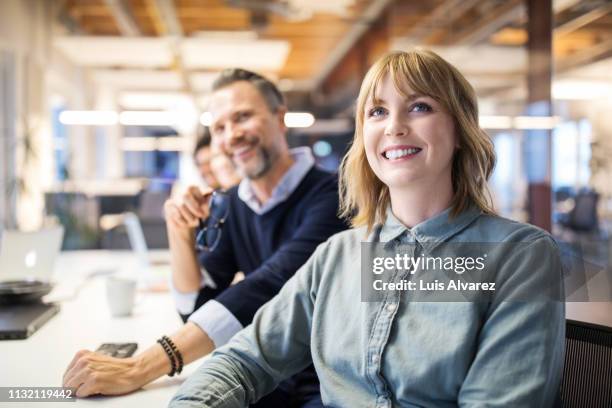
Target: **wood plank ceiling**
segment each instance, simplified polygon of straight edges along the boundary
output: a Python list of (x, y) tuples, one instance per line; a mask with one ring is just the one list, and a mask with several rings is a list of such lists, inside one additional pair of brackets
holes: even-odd
[[(353, 6), (347, 9), (347, 15), (343, 17), (329, 14), (318, 14), (306, 21), (290, 21), (277, 14), (271, 13), (257, 13), (246, 8), (234, 7), (224, 0), (176, 0), (173, 5), (184, 36), (188, 37), (202, 35), (209, 31), (256, 31), (259, 39), (277, 39), (289, 41), (290, 53), (282, 70), (277, 73), (280, 78), (295, 79), (306, 79), (316, 75), (321, 63), (348, 31), (370, 0), (356, 0)], [(67, 13), (76, 23), (82, 35), (103, 36), (121, 36), (122, 32), (110, 6), (110, 2), (105, 0), (68, 0), (65, 6)], [(168, 34), (156, 0), (128, 0), (123, 2), (126, 10), (131, 16), (142, 36), (162, 36)]]
[[(154, 37), (180, 33), (184, 37), (204, 36), (211, 31), (235, 32), (248, 30), (255, 31), (259, 39), (277, 39), (289, 41), (290, 51), (282, 70), (273, 74), (279, 79), (310, 81), (319, 77), (318, 86), (329, 91), (346, 76), (360, 77), (368, 63), (400, 40), (427, 46), (490, 45), (508, 49), (523, 48), (527, 42), (525, 0), (437, 0), (425, 2), (406, 0), (391, 0), (376, 21), (368, 21), (363, 13), (377, 0), (354, 0), (343, 15), (316, 13), (311, 18), (301, 21), (293, 21), (277, 12), (264, 11), (287, 5), (288, 1), (259, 0), (66, 0), (63, 7), (64, 23), (75, 35), (114, 36), (136, 35)], [(554, 28), (554, 57), (557, 70), (561, 71), (608, 57), (612, 54), (612, 7), (609, 1), (597, 0), (565, 0), (555, 2)], [(325, 67), (338, 47), (357, 25), (365, 25), (365, 34), (353, 40), (352, 48), (338, 58), (334, 67)], [(378, 47), (369, 46), (363, 51), (364, 41), (380, 43)], [(167, 14), (174, 14), (178, 27), (171, 27), (172, 20)], [(513, 75), (525, 75), (524, 69)], [(355, 81), (349, 81), (351, 87), (355, 88)], [(351, 63), (357, 59), (363, 61), (358, 64)], [(172, 9), (163, 9), (164, 4)]]

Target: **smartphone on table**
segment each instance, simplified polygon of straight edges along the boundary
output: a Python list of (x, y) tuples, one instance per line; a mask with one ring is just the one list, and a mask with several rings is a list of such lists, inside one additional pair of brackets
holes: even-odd
[(132, 356), (136, 351), (138, 346), (137, 343), (103, 343), (97, 348), (96, 352), (113, 357), (120, 358), (126, 358)]

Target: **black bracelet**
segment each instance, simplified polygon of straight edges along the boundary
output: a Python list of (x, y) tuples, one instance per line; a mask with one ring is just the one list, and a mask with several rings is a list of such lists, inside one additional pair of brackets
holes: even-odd
[(156, 341), (160, 344), (167, 355), (170, 361), (171, 365), (171, 371), (168, 375), (171, 377), (175, 375), (176, 371), (176, 364), (172, 349), (171, 348), (166, 342), (164, 338), (165, 336), (161, 338)]
[(171, 348), (178, 364), (177, 365), (176, 373), (177, 375), (181, 373), (183, 368), (183, 359), (182, 355), (179, 351), (175, 344), (169, 337), (164, 335), (161, 339), (166, 341), (166, 342)]

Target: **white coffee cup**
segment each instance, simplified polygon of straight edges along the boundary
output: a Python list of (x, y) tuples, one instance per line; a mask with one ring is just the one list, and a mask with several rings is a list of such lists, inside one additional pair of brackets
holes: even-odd
[(120, 277), (111, 276), (106, 279), (106, 289), (108, 305), (112, 316), (116, 317), (127, 316), (131, 315), (133, 310), (136, 290), (136, 280)]

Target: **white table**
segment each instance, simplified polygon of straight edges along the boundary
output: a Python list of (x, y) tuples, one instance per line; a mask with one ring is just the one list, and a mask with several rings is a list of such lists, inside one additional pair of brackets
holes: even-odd
[(602, 325), (603, 326), (612, 327), (612, 302), (566, 302), (566, 317), (569, 319)]
[[(84, 283), (74, 299), (61, 302), (61, 311), (27, 340), (0, 341), (0, 386), (7, 387), (16, 386), (61, 387), (62, 374), (78, 349), (94, 349), (103, 342), (137, 342), (141, 351), (153, 344), (162, 334), (170, 334), (180, 327), (182, 323), (176, 311), (171, 295), (167, 292), (161, 293), (139, 292), (133, 316), (126, 318), (112, 318), (107, 307), (105, 289), (105, 276), (92, 278)], [(113, 251), (80, 251), (62, 253), (56, 264), (54, 279), (58, 282), (60, 295), (91, 272), (117, 269), (138, 271), (137, 261), (131, 252)], [(180, 377), (163, 377), (136, 392), (124, 396), (112, 397), (99, 396), (75, 401), (78, 406), (133, 407), (161, 407), (166, 405), (184, 379), (200, 365), (196, 362), (186, 367)], [(52, 403), (0, 403), (0, 406), (22, 406), (67, 407), (73, 404), (62, 402)]]
[[(105, 297), (104, 276), (86, 281), (74, 299), (61, 302), (61, 311), (28, 339), (22, 340), (0, 341), (0, 387), (37, 386), (41, 387), (60, 386), (63, 372), (77, 350), (85, 348), (92, 350), (104, 342), (138, 342), (140, 351), (147, 348), (163, 334), (173, 333), (182, 324), (177, 314), (170, 293), (139, 293), (134, 315), (128, 318), (112, 318), (109, 313)], [(95, 271), (108, 271), (119, 268), (123, 271), (138, 270), (137, 261), (131, 252), (105, 251), (80, 251), (62, 254), (57, 262), (55, 277), (59, 284), (60, 292), (65, 292), (70, 286), (74, 286), (88, 274)], [(131, 407), (164, 407), (175, 393), (182, 381), (201, 364), (196, 362), (187, 366), (180, 377), (170, 378), (165, 376), (135, 392), (124, 396), (112, 397), (99, 396), (75, 401), (78, 406)], [(612, 303), (567, 303), (567, 314), (569, 318), (612, 326)], [(0, 407), (43, 406), (36, 403), (9, 404), (0, 402)], [(63, 402), (45, 403), (44, 407), (70, 407)]]

